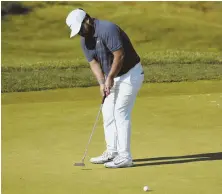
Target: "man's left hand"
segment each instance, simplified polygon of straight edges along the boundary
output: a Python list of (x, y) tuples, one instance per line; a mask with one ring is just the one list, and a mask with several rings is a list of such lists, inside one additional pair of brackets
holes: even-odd
[(109, 76), (108, 76), (105, 82), (105, 89), (106, 95), (107, 97), (110, 93), (110, 89), (113, 87), (114, 83), (114, 78), (113, 78)]

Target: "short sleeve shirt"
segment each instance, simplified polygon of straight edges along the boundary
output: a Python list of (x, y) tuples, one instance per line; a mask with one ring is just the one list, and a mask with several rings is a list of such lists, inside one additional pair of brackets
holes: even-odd
[(114, 56), (113, 57), (113, 53), (121, 48), (123, 48), (124, 52), (124, 59), (122, 68), (117, 76), (119, 76), (125, 73), (134, 66), (140, 61), (140, 59), (138, 55), (134, 49), (130, 41), (130, 40), (124, 31), (118, 26), (110, 22), (101, 20), (94, 19), (94, 23), (95, 31), (93, 38), (87, 39), (83, 37), (81, 39), (81, 45), (85, 56), (88, 61), (89, 62), (90, 62), (94, 59), (99, 62), (103, 71), (105, 75), (108, 75), (112, 65)]

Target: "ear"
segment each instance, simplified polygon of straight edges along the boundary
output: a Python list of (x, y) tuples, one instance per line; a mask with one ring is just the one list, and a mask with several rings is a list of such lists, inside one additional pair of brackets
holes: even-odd
[(91, 26), (95, 26), (93, 24), (93, 22), (89, 17), (86, 21), (87, 24)]

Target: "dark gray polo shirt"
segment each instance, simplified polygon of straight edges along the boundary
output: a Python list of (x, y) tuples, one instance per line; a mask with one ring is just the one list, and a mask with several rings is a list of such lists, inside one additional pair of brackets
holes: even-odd
[(125, 55), (122, 68), (117, 76), (118, 76), (122, 75), (126, 73), (133, 67), (138, 63), (140, 62), (140, 58), (134, 49), (132, 45), (130, 40), (125, 32), (118, 26), (108, 21), (106, 21), (94, 19), (94, 22), (95, 32), (93, 37), (89, 39), (85, 39), (83, 36), (81, 39), (81, 43), (83, 51), (88, 62), (90, 62), (94, 59), (98, 61), (100, 64), (103, 71), (106, 76), (109, 74), (113, 60), (113, 52), (123, 47)]

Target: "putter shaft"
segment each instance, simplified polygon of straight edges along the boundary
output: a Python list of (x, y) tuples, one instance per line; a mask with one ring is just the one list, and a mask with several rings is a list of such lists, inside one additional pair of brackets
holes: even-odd
[(88, 151), (88, 147), (90, 143), (95, 130), (97, 123), (99, 119), (100, 113), (102, 109), (103, 104), (101, 104), (98, 114), (96, 118), (96, 120), (94, 124), (92, 132), (88, 141), (88, 143), (85, 150), (84, 155), (82, 159), (83, 163), (84, 161), (84, 160)]
[(103, 106), (103, 104), (105, 100), (106, 96), (103, 96), (102, 102), (98, 113), (96, 119), (96, 121), (95, 122), (90, 136), (85, 150), (82, 160), (80, 163), (75, 163), (74, 166), (85, 166), (84, 162), (86, 155), (88, 151), (88, 147), (90, 143), (94, 132), (98, 121), (99, 119), (100, 114)]

